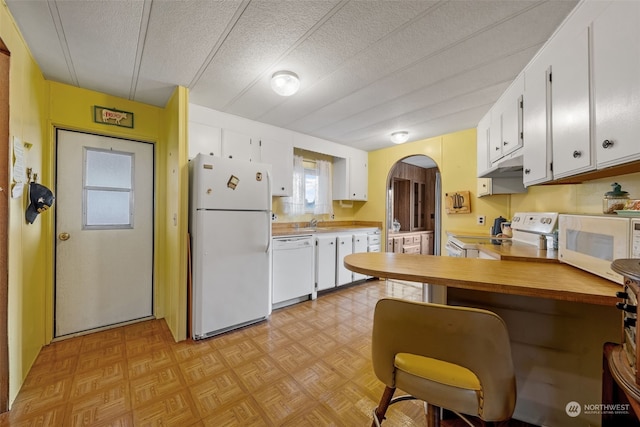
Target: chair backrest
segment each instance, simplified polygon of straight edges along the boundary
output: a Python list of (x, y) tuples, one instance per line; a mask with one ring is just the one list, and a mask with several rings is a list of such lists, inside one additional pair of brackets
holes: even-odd
[[(372, 360), (375, 374), (387, 386), (394, 387), (394, 360), (397, 353), (409, 353), (433, 358), (463, 366), (472, 371), (479, 379), (484, 391), (483, 419), (492, 419), (505, 413), (511, 414), (515, 405), (516, 387), (508, 332), (504, 321), (496, 314), (486, 310), (387, 298), (378, 301), (375, 309), (372, 342)], [(497, 395), (504, 396), (511, 395), (513, 400), (506, 403), (504, 398), (495, 400), (490, 397)]]

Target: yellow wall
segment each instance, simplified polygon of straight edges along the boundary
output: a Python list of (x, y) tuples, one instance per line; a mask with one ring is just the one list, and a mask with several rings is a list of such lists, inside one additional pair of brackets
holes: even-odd
[[(32, 363), (35, 359), (45, 339), (45, 328), (46, 318), (44, 285), (50, 278), (50, 264), (46, 262), (49, 249), (40, 237), (49, 230), (46, 213), (33, 224), (27, 225), (24, 219), (24, 212), (27, 205), (26, 190), (21, 198), (11, 198), (9, 205), (9, 224), (8, 295), (9, 393), (10, 403), (14, 399)], [(37, 171), (45, 184), (51, 184), (45, 180), (48, 172), (42, 160), (49, 154), (46, 145), (45, 117), (47, 110), (44, 79), (38, 67), (33, 60), (5, 5), (3, 3), (0, 11), (0, 36), (10, 52), (10, 84), (9, 93), (10, 115), (9, 129), (10, 139), (16, 137), (34, 145), (26, 154), (26, 165)], [(3, 142), (2, 146), (12, 154), (12, 149)]]
[(164, 300), (165, 314), (166, 321), (176, 340), (186, 339), (187, 293), (187, 242), (188, 216), (188, 165), (187, 128), (188, 94), (185, 88), (179, 87), (169, 101), (163, 114), (163, 156), (157, 171), (164, 169), (163, 178), (158, 191), (158, 206), (162, 206), (163, 214), (160, 219), (163, 247), (161, 251), (161, 273), (165, 286), (161, 296)]
[(500, 215), (507, 215), (509, 207), (509, 196), (501, 195), (480, 198), (476, 197), (477, 182), (476, 175), (476, 129), (469, 129), (424, 140), (408, 143), (370, 152), (369, 157), (369, 201), (356, 213), (356, 219), (366, 221), (385, 221), (386, 198), (389, 173), (396, 162), (413, 155), (426, 155), (436, 162), (441, 174), (442, 192), (441, 202), (444, 207), (444, 195), (448, 192), (469, 191), (471, 196), (471, 213), (448, 215), (442, 212), (442, 243), (446, 242), (445, 231), (452, 230), (479, 233), (489, 233), (489, 226), (480, 227), (476, 225), (476, 215), (485, 215), (488, 221)]
[(546, 185), (531, 187), (527, 195), (511, 195), (511, 214), (518, 211), (557, 211), (563, 213), (602, 213), (602, 201), (605, 193), (612, 190), (611, 184), (615, 182), (621, 184), (623, 190), (629, 192), (631, 197), (640, 199), (640, 171), (636, 173), (590, 181), (573, 185)]
[[(49, 154), (46, 158), (49, 165), (47, 178), (55, 195), (55, 129), (59, 128), (75, 130), (109, 136), (150, 142), (154, 143), (156, 159), (156, 189), (160, 186), (161, 180), (165, 180), (164, 168), (160, 167), (159, 159), (163, 150), (161, 125), (164, 111), (160, 108), (56, 82), (45, 82), (48, 89), (49, 110), (47, 126)], [(106, 106), (116, 109), (130, 112), (134, 114), (134, 129), (93, 122), (93, 109), (95, 105)], [(155, 264), (155, 289), (154, 308), (157, 316), (162, 317), (164, 313), (163, 298), (162, 299), (164, 283), (157, 258)], [(45, 344), (51, 341), (53, 329), (53, 277), (48, 282), (46, 292), (47, 298), (46, 335)], [(163, 252), (158, 249), (163, 239), (157, 238), (155, 242), (156, 246), (156, 257)], [(161, 215), (163, 211), (156, 202), (156, 214)], [(46, 235), (53, 235), (53, 221), (51, 222), (51, 229), (47, 231)], [(159, 220), (155, 223), (156, 236), (159, 229)], [(49, 262), (53, 263), (52, 255)], [(54, 215), (49, 215), (52, 221)]]
[[(166, 317), (166, 321), (176, 340), (186, 339), (186, 288), (187, 266), (186, 262), (188, 210), (188, 164), (186, 134), (188, 96), (186, 88), (178, 87), (164, 109), (50, 81), (50, 100), (51, 144), (55, 142), (54, 127), (61, 127), (155, 143), (156, 157), (156, 196), (154, 308), (156, 317)], [(105, 106), (134, 113), (134, 129), (93, 123), (93, 105)], [(47, 333), (53, 329), (47, 325)], [(53, 319), (52, 313), (46, 319)]]
[[(8, 318), (9, 336), (9, 400), (13, 401), (45, 338), (45, 322), (46, 318), (44, 284), (50, 280), (50, 265), (46, 261), (49, 249), (45, 241), (41, 239), (42, 234), (49, 231), (46, 214), (29, 226), (24, 219), (24, 212), (27, 205), (26, 190), (21, 197), (10, 199), (8, 224), (9, 240), (8, 280), (9, 284)], [(1, 4), (0, 13), (0, 37), (11, 53), (9, 79), (9, 133), (11, 142), (15, 137), (34, 145), (25, 155), (27, 166), (32, 167), (42, 177), (41, 182), (48, 184), (46, 177), (49, 171), (43, 161), (49, 153), (45, 141), (47, 136), (45, 130), (47, 108), (44, 79), (37, 65), (33, 60), (5, 5)], [(3, 197), (7, 197), (7, 193), (3, 192)]]
[[(186, 292), (186, 242), (179, 235), (186, 236), (186, 184), (186, 89), (179, 88), (166, 109), (159, 108), (58, 83), (45, 81), (20, 35), (4, 4), (0, 11), (0, 37), (11, 52), (10, 87), (10, 135), (32, 145), (26, 152), (26, 165), (39, 175), (38, 181), (55, 191), (55, 127), (70, 129), (151, 142), (156, 144), (156, 185), (158, 196), (156, 203), (156, 239), (155, 312), (158, 317), (166, 316), (176, 339), (185, 338)], [(9, 330), (10, 402), (14, 400), (30, 368), (42, 346), (49, 343), (53, 334), (53, 240), (55, 205), (49, 212), (41, 214), (34, 224), (26, 224), (23, 214), (28, 203), (25, 190), (23, 197), (9, 200), (9, 297), (8, 326)], [(93, 123), (93, 105), (105, 106), (135, 113), (135, 129), (130, 129)], [(177, 226), (173, 226), (173, 217), (164, 211), (168, 208), (177, 215)], [(175, 154), (178, 161), (169, 165), (169, 159)], [(171, 192), (163, 192), (163, 188), (171, 188)], [(173, 239), (168, 244), (165, 237)]]

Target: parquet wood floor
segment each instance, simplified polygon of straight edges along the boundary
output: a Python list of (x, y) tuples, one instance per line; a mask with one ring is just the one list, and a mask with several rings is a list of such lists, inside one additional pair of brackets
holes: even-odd
[[(374, 306), (378, 299), (388, 296), (419, 300), (422, 292), (418, 286), (384, 281), (370, 281), (323, 295), (317, 299), (274, 311), (268, 321), (205, 340), (174, 342), (164, 320), (147, 321), (53, 343), (42, 349), (9, 413), (0, 416), (1, 426), (245, 426), (369, 426), (371, 421), (371, 413), (384, 389), (373, 373), (370, 360), (371, 325)], [(391, 407), (385, 427), (424, 425), (423, 406), (417, 402), (402, 402)]]

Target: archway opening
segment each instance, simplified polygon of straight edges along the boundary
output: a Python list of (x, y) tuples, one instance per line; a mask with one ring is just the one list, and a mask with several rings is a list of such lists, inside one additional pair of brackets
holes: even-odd
[(435, 161), (426, 155), (412, 155), (399, 160), (391, 167), (387, 180), (387, 192), (386, 215), (387, 239), (386, 251), (398, 253), (416, 253), (428, 255), (440, 255), (441, 209), (441, 190), (440, 173)]

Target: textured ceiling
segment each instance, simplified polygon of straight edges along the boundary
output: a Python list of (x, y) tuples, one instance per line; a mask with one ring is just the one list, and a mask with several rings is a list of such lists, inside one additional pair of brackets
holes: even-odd
[[(157, 106), (164, 106), (178, 84), (189, 88), (192, 103), (370, 151), (391, 145), (388, 135), (395, 130), (408, 130), (412, 141), (474, 126), (573, 8), (578, 1), (472, 0), (431, 1), (423, 0), (242, 0), (5, 0), (45, 78)], [(281, 97), (271, 91), (269, 81), (273, 72), (284, 69), (296, 72), (301, 78), (301, 90), (292, 97)]]

